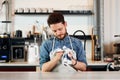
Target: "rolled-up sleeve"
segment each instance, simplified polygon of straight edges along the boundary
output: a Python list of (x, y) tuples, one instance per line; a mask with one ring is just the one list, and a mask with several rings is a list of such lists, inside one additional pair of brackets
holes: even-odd
[(86, 56), (86, 52), (84, 50), (82, 44), (81, 46), (78, 53), (79, 53), (78, 56), (78, 60), (85, 63), (87, 66)]
[(76, 50), (77, 56), (77, 60), (82, 62), (86, 64), (87, 66), (86, 53), (84, 49), (83, 50), (83, 45), (81, 41), (80, 40), (76, 40), (74, 44), (75, 45), (77, 46)]
[(40, 47), (40, 69), (42, 69), (42, 65), (50, 60), (49, 55), (49, 53), (47, 47), (47, 43), (45, 42), (44, 41)]

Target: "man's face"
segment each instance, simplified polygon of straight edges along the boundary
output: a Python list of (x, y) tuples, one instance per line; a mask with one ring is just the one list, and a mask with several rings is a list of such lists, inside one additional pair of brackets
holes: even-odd
[(54, 35), (55, 36), (60, 39), (63, 39), (65, 37), (66, 33), (66, 25), (67, 25), (65, 21), (64, 25), (61, 21), (60, 23), (52, 24), (51, 23), (50, 27)]

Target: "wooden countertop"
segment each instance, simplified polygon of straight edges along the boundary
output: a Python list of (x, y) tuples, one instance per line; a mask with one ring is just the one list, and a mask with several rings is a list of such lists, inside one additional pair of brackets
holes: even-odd
[[(26, 62), (10, 62), (4, 63), (0, 63), (0, 66), (39, 66), (39, 61), (35, 61), (37, 62), (30, 62), (32, 63)], [(89, 59), (88, 64), (88, 66), (94, 66), (107, 65), (108, 63), (109, 62), (96, 61), (90, 61)]]
[[(35, 71), (40, 71), (40, 66), (39, 61), (35, 61), (37, 62), (30, 62), (32, 63), (28, 62), (14, 62), (0, 63), (0, 71), (24, 71), (26, 69), (27, 70), (28, 68), (28, 71), (32, 71), (30, 70)], [(106, 67), (108, 63), (109, 62), (95, 61), (88, 61), (87, 71), (106, 71)]]
[(51, 72), (47, 72), (43, 73), (39, 72), (0, 72), (0, 79), (3, 80), (19, 80), (17, 79), (22, 80), (60, 80), (58, 79), (63, 80), (119, 80), (120, 78), (119, 73), (120, 75), (120, 72), (118, 71), (114, 71), (116, 72), (76, 72), (67, 74), (65, 72), (63, 76), (63, 73)]
[(33, 63), (25, 62), (9, 62), (5, 63), (0, 63), (0, 66), (39, 66), (39, 62), (31, 62)]
[(102, 65), (106, 65), (110, 62), (97, 61), (90, 61), (89, 59), (88, 64), (90, 66), (97, 66)]

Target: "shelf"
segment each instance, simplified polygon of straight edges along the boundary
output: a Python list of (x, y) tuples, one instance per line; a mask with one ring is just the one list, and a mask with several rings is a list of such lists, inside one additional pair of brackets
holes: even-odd
[(2, 23), (11, 23), (11, 21), (0, 21)]
[[(75, 11), (63, 10), (54, 10), (53, 12), (60, 12), (66, 15), (93, 15), (92, 11), (89, 10), (85, 11), (86, 10), (78, 11), (80, 10)], [(14, 13), (20, 15), (24, 14), (28, 14), (26, 15), (31, 14), (45, 15), (51, 14), (52, 12), (38, 12), (40, 13), (36, 12), (38, 13), (34, 12), (16, 12)]]
[[(75, 36), (71, 35), (70, 36), (80, 39), (81, 40), (87, 39), (85, 40), (91, 40), (91, 35), (86, 35), (84, 38), (84, 35), (73, 35)], [(94, 37), (95, 39), (95, 34)]]

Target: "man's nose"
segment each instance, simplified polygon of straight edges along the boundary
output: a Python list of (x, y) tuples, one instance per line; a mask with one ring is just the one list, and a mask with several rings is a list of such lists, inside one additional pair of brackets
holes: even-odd
[(57, 31), (57, 35), (60, 35), (61, 33), (61, 31)]

